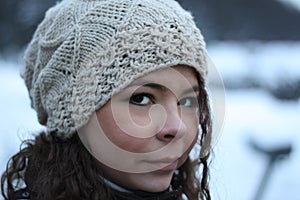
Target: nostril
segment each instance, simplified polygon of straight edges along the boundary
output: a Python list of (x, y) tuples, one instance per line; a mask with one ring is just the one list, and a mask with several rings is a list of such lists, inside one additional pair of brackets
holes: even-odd
[(163, 136), (165, 137), (163, 138), (170, 140), (174, 138), (176, 136), (173, 134), (167, 134)]

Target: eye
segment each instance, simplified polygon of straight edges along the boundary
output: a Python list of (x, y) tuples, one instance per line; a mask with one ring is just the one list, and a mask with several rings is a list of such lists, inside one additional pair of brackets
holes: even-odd
[(152, 96), (150, 94), (146, 94), (142, 93), (143, 94), (136, 94), (131, 96), (129, 102), (132, 104), (138, 105), (142, 106), (147, 105), (151, 103), (152, 103)]
[(178, 105), (186, 107), (198, 107), (198, 99), (194, 97), (189, 97), (181, 99), (178, 103)]

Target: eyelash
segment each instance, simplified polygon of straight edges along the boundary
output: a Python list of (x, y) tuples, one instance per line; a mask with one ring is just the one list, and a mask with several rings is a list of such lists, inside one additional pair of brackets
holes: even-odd
[(185, 106), (181, 104), (185, 103), (187, 102), (183, 102), (189, 100), (190, 105), (184, 107), (193, 108), (198, 107), (199, 105), (198, 98), (194, 97), (186, 97), (182, 99), (178, 102), (179, 107), (180, 106)]
[[(145, 106), (151, 104), (155, 104), (155, 99), (153, 95), (148, 93), (137, 93), (139, 94), (134, 94), (130, 97), (129, 102), (130, 103), (139, 106)], [(197, 107), (199, 106), (198, 102), (198, 98), (196, 97), (186, 97), (178, 101), (177, 105), (180, 106), (185, 106), (182, 104), (187, 102), (184, 102), (188, 100), (190, 101), (189, 103), (190, 105), (184, 107), (193, 108)], [(143, 103), (141, 102), (145, 101), (144, 97), (148, 98), (148, 100), (146, 99), (147, 102)], [(138, 98), (141, 97), (140, 101), (136, 101), (138, 100), (134, 98)]]
[[(140, 106), (144, 106), (149, 104), (153, 104), (154, 103), (154, 99), (153, 95), (146, 93), (137, 93), (139, 94), (134, 94), (130, 97), (129, 102), (129, 103)], [(133, 98), (137, 98), (140, 97), (144, 98), (144, 97), (148, 98), (150, 102), (149, 103), (145, 103), (137, 102), (136, 99)], [(144, 99), (143, 100), (144, 102)]]

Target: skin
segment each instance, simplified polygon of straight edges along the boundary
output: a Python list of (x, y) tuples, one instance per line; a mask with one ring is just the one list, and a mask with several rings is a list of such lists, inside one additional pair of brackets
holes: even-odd
[[(111, 100), (98, 110), (96, 112), (97, 119), (104, 133), (111, 142), (120, 148), (126, 151), (136, 153), (145, 153), (158, 151), (168, 145), (172, 150), (167, 151), (162, 155), (150, 158), (139, 159), (137, 164), (141, 163), (147, 166), (155, 166), (155, 170), (143, 173), (131, 173), (114, 169), (100, 162), (105, 178), (127, 189), (140, 190), (151, 192), (158, 192), (166, 190), (169, 186), (175, 170), (183, 164), (187, 158), (190, 151), (196, 142), (198, 134), (198, 103), (197, 98), (199, 94), (197, 90), (198, 84), (195, 72), (193, 68), (185, 66), (176, 66), (166, 69), (155, 71), (136, 80), (119, 93), (113, 96)], [(92, 142), (93, 138), (83, 135), (83, 140), (89, 145), (91, 149), (97, 149), (96, 144)]]

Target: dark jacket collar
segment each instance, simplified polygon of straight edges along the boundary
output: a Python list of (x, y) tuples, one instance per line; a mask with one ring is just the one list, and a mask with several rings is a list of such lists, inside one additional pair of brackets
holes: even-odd
[[(180, 187), (179, 189), (173, 190), (171, 191), (167, 190), (163, 192), (155, 193), (145, 192), (139, 191), (127, 192), (123, 192), (115, 190), (111, 190), (113, 191), (114, 200), (178, 200), (181, 195), (182, 195), (182, 191)], [(29, 199), (30, 197), (30, 192), (26, 189), (22, 189), (20, 190), (15, 192), (13, 200), (22, 200)]]
[(114, 191), (115, 200), (178, 200), (181, 195), (182, 195), (182, 191), (180, 188), (178, 189), (170, 191), (168, 190), (162, 192), (154, 193), (139, 191), (134, 191), (129, 193), (127, 192), (122, 192), (115, 190)]
[(142, 191), (136, 190), (129, 190), (122, 187), (114, 183), (109, 180), (102, 177), (101, 177), (103, 180), (109, 187), (113, 192), (115, 197), (114, 199), (117, 200), (177, 200), (182, 194), (182, 190), (180, 185), (178, 189), (174, 190), (171, 185), (167, 190), (166, 190), (162, 192), (154, 192), (156, 193)]

